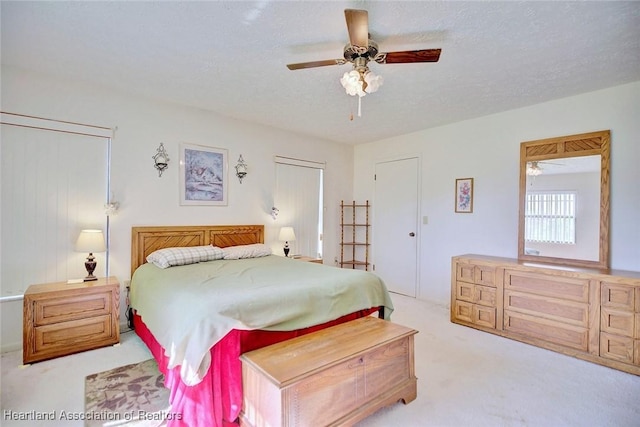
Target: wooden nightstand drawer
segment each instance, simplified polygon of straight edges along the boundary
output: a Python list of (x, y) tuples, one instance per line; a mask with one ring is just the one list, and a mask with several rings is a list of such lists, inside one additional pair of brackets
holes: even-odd
[(116, 278), (101, 278), (95, 281), (69, 284), (65, 282), (31, 285), (24, 294), (23, 328), (23, 363), (30, 363), (119, 343), (119, 296), (120, 286)]
[(112, 292), (108, 291), (93, 294), (72, 296), (64, 298), (59, 298), (34, 301), (34, 325), (38, 326), (103, 315), (107, 315), (111, 312), (112, 300), (111, 302)]
[(73, 348), (80, 352), (83, 349), (93, 348), (95, 344), (103, 341), (107, 341), (112, 337), (113, 333), (111, 325), (111, 316), (107, 314), (102, 316), (92, 317), (60, 323), (51, 324), (35, 328), (36, 356), (40, 353), (45, 353), (60, 349)]

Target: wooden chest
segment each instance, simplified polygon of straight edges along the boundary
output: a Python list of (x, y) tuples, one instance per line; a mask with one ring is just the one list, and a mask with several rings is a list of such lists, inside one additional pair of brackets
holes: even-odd
[(303, 426), (350, 425), (368, 416), (380, 408), (402, 400), (406, 404), (414, 400), (417, 394), (417, 382), (414, 369), (414, 335), (417, 331), (373, 317), (365, 317), (247, 353), (241, 355), (243, 374), (244, 397), (241, 426)]

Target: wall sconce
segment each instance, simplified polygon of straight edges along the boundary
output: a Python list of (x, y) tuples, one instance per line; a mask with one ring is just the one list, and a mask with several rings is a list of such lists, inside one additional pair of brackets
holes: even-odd
[(86, 259), (85, 266), (88, 275), (84, 279), (84, 281), (93, 281), (98, 279), (93, 274), (97, 264), (93, 255), (94, 252), (104, 252), (106, 249), (104, 237), (102, 230), (89, 229), (87, 230), (82, 230), (76, 242), (75, 251), (80, 252), (90, 252)]
[(157, 153), (152, 157), (154, 161), (154, 165), (158, 172), (160, 177), (165, 169), (167, 168), (170, 160), (168, 155), (164, 147), (163, 143), (161, 143), (157, 149)]
[(236, 173), (236, 174), (241, 184), (243, 179), (247, 174), (248, 167), (247, 166), (243, 159), (242, 155), (240, 155), (238, 161), (238, 162), (235, 167)]
[(271, 212), (270, 214), (274, 221), (276, 220), (279, 213), (279, 209), (275, 207), (272, 207)]
[(110, 201), (110, 202), (104, 204), (104, 209), (106, 217), (107, 216), (113, 216), (117, 214), (119, 207), (119, 202), (114, 201)]

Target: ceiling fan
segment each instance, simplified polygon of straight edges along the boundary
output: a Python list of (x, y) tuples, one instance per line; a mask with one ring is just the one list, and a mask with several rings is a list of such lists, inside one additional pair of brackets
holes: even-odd
[(380, 64), (391, 64), (429, 62), (438, 62), (442, 49), (428, 49), (407, 51), (385, 52), (379, 52), (378, 44), (370, 38), (368, 23), (368, 14), (367, 10), (345, 9), (345, 15), (349, 38), (349, 43), (344, 46), (343, 58), (290, 64), (286, 66), (291, 70), (295, 70), (350, 63), (353, 65), (353, 70), (344, 74), (341, 83), (349, 95), (362, 97), (377, 90), (383, 81), (381, 76), (377, 76), (368, 69), (368, 62), (374, 61)]
[(537, 176), (543, 173), (544, 168), (540, 165), (548, 165), (565, 166), (561, 163), (557, 163), (546, 161), (531, 161), (527, 163), (526, 174), (530, 176)]

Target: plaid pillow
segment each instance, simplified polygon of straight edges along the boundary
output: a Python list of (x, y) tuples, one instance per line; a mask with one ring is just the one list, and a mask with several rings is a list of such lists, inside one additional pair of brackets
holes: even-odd
[(162, 269), (174, 266), (184, 265), (220, 259), (223, 259), (224, 253), (222, 249), (211, 245), (205, 246), (177, 247), (161, 249), (153, 252), (147, 256), (146, 260)]

